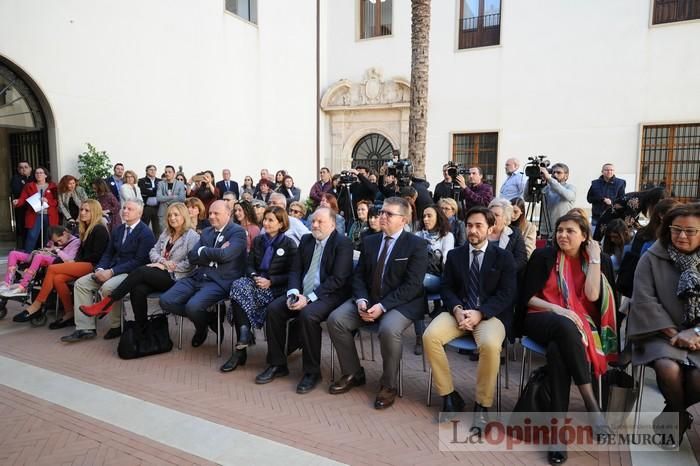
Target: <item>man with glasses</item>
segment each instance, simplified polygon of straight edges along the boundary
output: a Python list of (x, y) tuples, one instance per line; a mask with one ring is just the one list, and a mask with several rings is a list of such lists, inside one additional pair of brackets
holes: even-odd
[(311, 188), (309, 197), (313, 200), (313, 208), (315, 209), (320, 203), (322, 194), (330, 192), (333, 188), (331, 180), (332, 177), (330, 169), (326, 167), (321, 167), (319, 174), (320, 179), (316, 182), (314, 184)]
[[(34, 181), (32, 174), (32, 168), (28, 161), (22, 159), (17, 166), (17, 173), (14, 174), (11, 179), (11, 188), (12, 200), (18, 200), (24, 187), (29, 182)], [(16, 229), (15, 228), (17, 249), (22, 250), (26, 233), (24, 224), (24, 220), (26, 205), (22, 205), (22, 206), (14, 208)]]
[(150, 224), (155, 237), (159, 238), (161, 230), (158, 218), (158, 211), (157, 188), (160, 180), (157, 176), (157, 167), (153, 164), (146, 166), (146, 176), (138, 180), (138, 184), (144, 204), (144, 208), (141, 220), (148, 226)]
[(363, 325), (377, 324), (383, 363), (383, 374), (380, 381), (381, 387), (374, 404), (375, 409), (386, 409), (394, 403), (397, 393), (397, 378), (402, 350), (402, 334), (415, 320), (423, 319), (426, 309), (423, 286), (423, 279), (428, 267), (428, 254), (424, 239), (403, 230), (410, 219), (410, 206), (404, 198), (390, 197), (384, 201), (380, 216), (381, 234), (367, 236), (364, 240), (359, 262), (353, 274), (352, 283), (352, 297), (333, 311), (328, 319), (329, 334), (338, 354), (342, 377), (329, 387), (330, 394), (341, 394), (365, 383), (365, 374), (358, 357), (355, 345), (354, 332)]
[(541, 166), (540, 171), (547, 184), (543, 190), (544, 200), (548, 214), (547, 218), (548, 222), (542, 222), (540, 232), (548, 235), (554, 233), (554, 225), (559, 218), (573, 208), (576, 198), (576, 188), (567, 182), (569, 175), (569, 170), (568, 166), (562, 163), (557, 163), (551, 166), (552, 174), (545, 168)]
[(601, 170), (601, 175), (598, 179), (593, 180), (587, 194), (587, 200), (592, 206), (592, 228), (596, 226), (601, 216), (607, 209), (611, 207), (616, 200), (624, 196), (626, 187), (626, 181), (615, 176), (615, 166), (611, 163), (605, 163)]

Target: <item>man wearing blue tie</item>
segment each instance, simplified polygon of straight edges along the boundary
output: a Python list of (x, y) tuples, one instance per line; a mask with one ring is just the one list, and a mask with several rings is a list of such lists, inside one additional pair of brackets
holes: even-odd
[[(155, 242), (155, 238), (151, 230), (141, 220), (144, 205), (142, 199), (134, 199), (126, 202), (121, 211), (124, 223), (113, 230), (109, 245), (103, 254), (93, 273), (85, 275), (77, 280), (74, 287), (75, 332), (60, 339), (64, 342), (69, 343), (90, 339), (96, 337), (96, 319), (86, 315), (80, 310), (80, 306), (93, 304), (93, 291), (99, 291), (104, 297), (109, 295), (128, 275), (132, 271), (141, 266), (149, 263), (149, 253)], [(120, 300), (113, 305), (110, 318), (111, 322), (111, 329), (105, 334), (104, 339), (112, 339), (121, 336), (121, 320), (122, 304)]]
[(173, 287), (160, 296), (160, 306), (164, 311), (188, 317), (194, 323), (196, 331), (192, 339), (192, 347), (201, 346), (206, 339), (209, 327), (216, 331), (215, 325), (219, 325), (222, 339), (223, 337), (223, 327), (216, 319), (216, 313), (208, 313), (208, 308), (229, 296), (231, 283), (244, 274), (246, 265), (246, 230), (231, 221), (231, 211), (224, 201), (218, 200), (212, 203), (209, 209), (210, 226), (201, 233), (200, 240), (188, 254), (189, 263), (197, 267), (190, 277), (179, 279)]
[(501, 348), (512, 320), (513, 308), (517, 294), (516, 271), (515, 261), (511, 253), (488, 242), (488, 236), (496, 221), (494, 214), (486, 207), (476, 206), (466, 213), (468, 244), (449, 251), (442, 276), (441, 295), (445, 310), (431, 322), (423, 336), (424, 353), (432, 369), (436, 389), (443, 398), (442, 412), (458, 412), (463, 410), (465, 403), (454, 387), (444, 346), (451, 340), (467, 335), (472, 335), (479, 350), (479, 360), (476, 376), (476, 390), (472, 433), (481, 434), (488, 422), (487, 411), (492, 406), (500, 361)]

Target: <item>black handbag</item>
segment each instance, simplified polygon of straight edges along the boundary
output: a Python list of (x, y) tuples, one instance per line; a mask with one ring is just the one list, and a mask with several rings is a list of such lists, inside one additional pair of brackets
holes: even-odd
[(548, 367), (545, 365), (534, 370), (531, 374), (523, 391), (515, 405), (513, 412), (547, 412), (551, 411), (551, 395), (550, 380), (548, 372)]
[(429, 249), (429, 261), (428, 266), (427, 273), (438, 276), (442, 276), (443, 268), (443, 260), (442, 251), (439, 249)]
[(173, 344), (170, 338), (167, 317), (165, 314), (149, 316), (143, 328), (133, 321), (125, 321), (123, 330), (118, 347), (118, 354), (121, 359), (133, 359), (151, 355), (163, 353), (171, 351)]

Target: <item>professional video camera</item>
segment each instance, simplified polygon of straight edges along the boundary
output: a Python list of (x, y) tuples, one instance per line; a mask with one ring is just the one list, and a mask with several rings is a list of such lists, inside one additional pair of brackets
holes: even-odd
[(546, 168), (549, 172), (550, 161), (543, 155), (539, 155), (532, 157), (528, 157), (528, 162), (525, 166), (525, 174), (528, 180), (527, 187), (527, 193), (528, 197), (535, 201), (537, 201), (542, 190), (547, 183), (540, 170), (542, 168)]
[(411, 161), (407, 159), (398, 159), (387, 161), (387, 174), (396, 177), (398, 186), (401, 187), (409, 186), (413, 172), (413, 166)]
[(447, 173), (452, 180), (453, 184), (455, 183), (455, 178), (460, 175), (465, 176), (469, 176), (469, 168), (463, 166), (455, 163), (451, 161), (449, 161), (446, 166)]
[(349, 185), (358, 182), (358, 177), (354, 174), (348, 170), (344, 170), (340, 172), (340, 176), (339, 179), (341, 184)]

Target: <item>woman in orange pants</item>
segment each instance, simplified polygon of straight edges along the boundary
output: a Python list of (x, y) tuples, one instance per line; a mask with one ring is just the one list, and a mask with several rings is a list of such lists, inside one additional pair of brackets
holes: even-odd
[(49, 325), (50, 329), (58, 329), (74, 325), (73, 314), (73, 302), (72, 295), (68, 287), (68, 283), (87, 274), (92, 273), (95, 265), (100, 259), (109, 242), (109, 232), (102, 222), (102, 209), (99, 202), (89, 199), (80, 206), (79, 223), (79, 235), (82, 242), (74, 261), (49, 266), (40, 291), (30, 306), (12, 319), (16, 322), (28, 322), (36, 312), (41, 312), (51, 292), (55, 290), (64, 307), (64, 315)]

